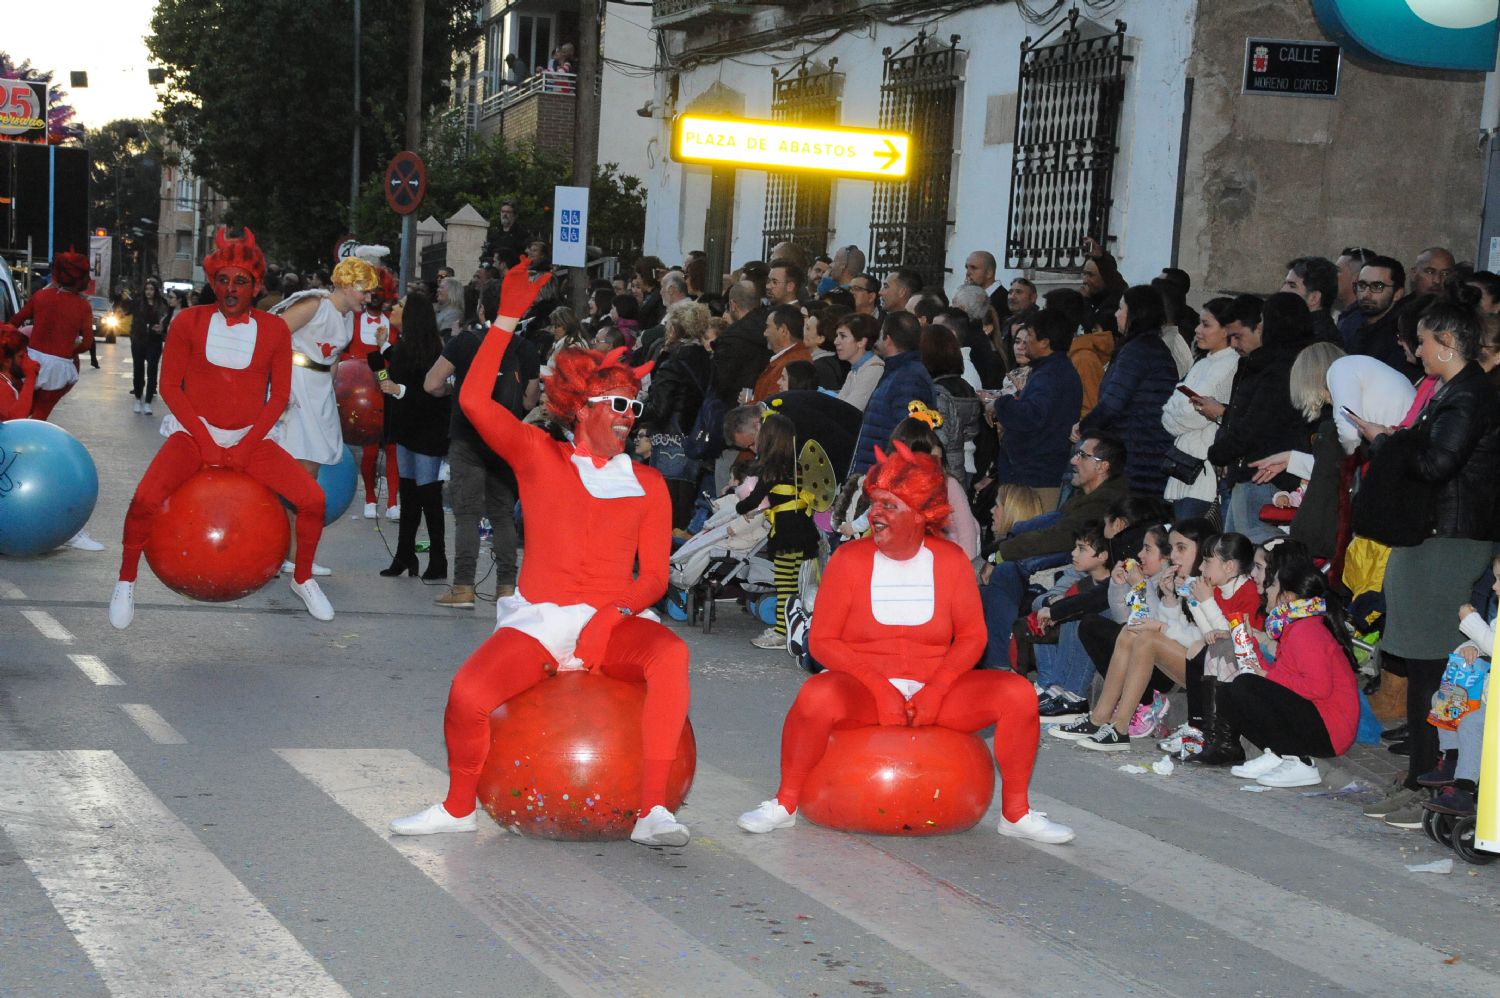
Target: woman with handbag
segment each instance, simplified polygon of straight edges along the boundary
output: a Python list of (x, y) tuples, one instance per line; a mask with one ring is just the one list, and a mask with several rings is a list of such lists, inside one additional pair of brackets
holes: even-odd
[(1168, 478), (1163, 497), (1172, 504), (1174, 521), (1206, 515), (1217, 493), (1218, 476), (1205, 457), (1219, 427), (1191, 404), (1194, 397), (1229, 398), (1240, 357), (1229, 343), (1228, 324), (1233, 298), (1219, 297), (1206, 302), (1200, 311), (1193, 343), (1205, 354), (1192, 367), (1163, 407), (1161, 423), (1173, 437), (1172, 447), (1163, 461)]
[(645, 400), (645, 411), (638, 423), (637, 452), (665, 477), (672, 500), (674, 529), (685, 529), (692, 515), (702, 464), (685, 453), (685, 436), (694, 425), (711, 381), (712, 359), (703, 342), (710, 315), (707, 306), (683, 300), (670, 306), (664, 319), (665, 331), (662, 351), (656, 363)]
[(1500, 422), (1495, 391), (1476, 360), (1483, 336), (1477, 290), (1461, 285), (1422, 313), (1417, 354), (1427, 375), (1436, 378), (1437, 388), (1409, 429), (1393, 429), (1350, 415), (1371, 450), (1371, 462), (1354, 502), (1356, 532), (1392, 546), (1384, 584), (1387, 613), (1381, 656), (1403, 662), (1407, 673), (1407, 708), (1411, 753), (1405, 782), (1365, 814), (1397, 824), (1412, 812), (1420, 820), (1417, 777), (1436, 767), (1438, 752), (1436, 729), (1425, 722), (1449, 652), (1460, 638), (1450, 607), (1466, 601), (1476, 579), (1487, 568), (1497, 531), (1496, 481), (1500, 481)]

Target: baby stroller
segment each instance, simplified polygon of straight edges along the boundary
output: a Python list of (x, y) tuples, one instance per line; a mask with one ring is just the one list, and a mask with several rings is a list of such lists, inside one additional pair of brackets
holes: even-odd
[(747, 520), (735, 511), (737, 497), (731, 494), (714, 501), (714, 511), (699, 533), (685, 543), (672, 555), (670, 563), (670, 587), (667, 598), (668, 613), (675, 618), (697, 623), (701, 615), (704, 633), (711, 632), (715, 611), (715, 602), (729, 591), (754, 598), (774, 595), (774, 570), (771, 561), (762, 556), (771, 527), (762, 512)]

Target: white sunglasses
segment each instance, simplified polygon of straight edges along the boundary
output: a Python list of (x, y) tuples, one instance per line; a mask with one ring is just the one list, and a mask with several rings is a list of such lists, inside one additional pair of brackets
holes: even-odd
[(639, 418), (644, 412), (644, 403), (638, 400), (619, 395), (602, 395), (589, 397), (587, 401), (591, 404), (608, 402), (613, 412), (619, 414), (629, 413), (634, 417)]

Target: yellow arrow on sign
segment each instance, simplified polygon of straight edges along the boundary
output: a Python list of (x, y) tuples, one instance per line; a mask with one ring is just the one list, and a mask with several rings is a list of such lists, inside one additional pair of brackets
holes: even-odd
[(904, 133), (832, 126), (801, 126), (763, 120), (722, 118), (698, 115), (680, 115), (674, 123), (672, 155), (677, 162), (782, 170), (809, 170), (852, 176), (896, 180), (906, 176), (911, 139)]

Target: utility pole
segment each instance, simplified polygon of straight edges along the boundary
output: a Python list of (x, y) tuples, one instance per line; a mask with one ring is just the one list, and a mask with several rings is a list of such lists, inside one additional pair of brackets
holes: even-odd
[(361, 0), (354, 0), (353, 12), (353, 131), (351, 175), (348, 225), (351, 234), (357, 234), (356, 230), (360, 176), (360, 158), (361, 130), (360, 123), (362, 99), (361, 90), (361, 36), (362, 5)]
[[(409, 49), (407, 75), (407, 94), (405, 148), (413, 152), (419, 151), (422, 127), (422, 83), (425, 7), (425, 0), (409, 0)], [(415, 227), (416, 211), (403, 216), (401, 241), (400, 278), (400, 290), (403, 296), (415, 273)]]
[[(600, 46), (603, 10), (600, 0), (580, 0), (579, 23), (578, 67), (576, 85), (573, 155), (573, 186), (590, 187), (598, 153), (600, 68)], [(588, 291), (588, 272), (586, 267), (572, 267), (570, 277), (572, 306), (577, 314), (585, 314)]]

